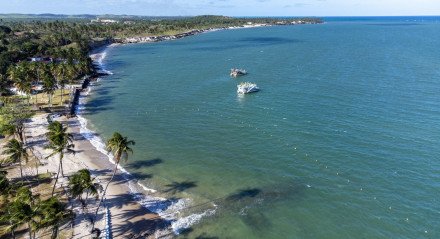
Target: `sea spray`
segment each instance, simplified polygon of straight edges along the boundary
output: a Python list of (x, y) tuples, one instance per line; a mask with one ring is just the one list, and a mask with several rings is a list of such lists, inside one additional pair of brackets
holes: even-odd
[[(166, 220), (170, 223), (170, 227), (175, 234), (179, 234), (183, 230), (197, 223), (204, 217), (214, 215), (216, 210), (216, 205), (213, 203), (213, 208), (207, 209), (200, 213), (194, 213), (186, 216), (182, 216), (182, 211), (192, 206), (192, 200), (187, 198), (179, 199), (169, 199), (147, 195), (140, 193), (142, 190), (147, 192), (156, 193), (157, 190), (149, 188), (137, 180), (124, 168), (120, 165), (118, 165), (118, 169), (123, 172), (122, 176), (127, 180), (131, 195), (137, 202), (150, 211), (158, 214), (162, 218)], [(86, 109), (86, 99), (93, 89), (93, 83), (91, 83), (85, 92), (80, 95), (79, 101), (76, 110), (77, 117), (80, 124), (80, 134), (92, 144), (98, 151), (107, 156), (107, 158), (112, 164), (116, 164), (112, 155), (107, 152), (105, 142), (93, 131), (88, 128), (88, 121), (81, 115)], [(98, 73), (102, 73), (110, 75), (114, 73), (105, 69), (104, 60), (107, 55), (107, 51), (105, 50), (101, 52), (91, 55), (91, 57), (99, 66)], [(102, 79), (98, 77), (97, 82), (101, 81)]]

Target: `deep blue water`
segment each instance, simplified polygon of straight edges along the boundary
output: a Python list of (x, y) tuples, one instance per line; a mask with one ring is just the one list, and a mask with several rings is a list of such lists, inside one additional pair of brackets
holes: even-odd
[[(410, 18), (326, 18), (326, 24), (316, 25), (285, 26), (219, 31), (169, 42), (119, 46), (108, 49), (104, 65), (115, 74), (105, 78), (94, 88), (84, 116), (90, 121), (90, 127), (105, 138), (118, 131), (136, 141), (135, 153), (125, 167), (149, 187), (159, 190), (154, 196), (181, 198), (167, 210), (179, 211), (174, 227), (179, 228), (190, 227), (184, 233), (185, 237), (229, 238), (440, 238), (440, 30), (439, 17)], [(261, 92), (240, 97), (236, 93), (236, 85), (244, 80), (259, 84)], [(231, 67), (245, 67), (251, 74), (238, 79), (231, 79), (228, 74)]]

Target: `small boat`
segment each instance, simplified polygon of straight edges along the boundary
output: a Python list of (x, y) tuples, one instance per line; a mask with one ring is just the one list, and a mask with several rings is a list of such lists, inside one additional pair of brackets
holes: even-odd
[(247, 74), (246, 70), (242, 69), (234, 68), (232, 68), (230, 74), (231, 77), (235, 77), (242, 76)]
[(244, 82), (237, 85), (237, 93), (240, 94), (245, 94), (249, 93), (258, 92), (260, 90), (258, 86), (256, 84), (248, 82)]

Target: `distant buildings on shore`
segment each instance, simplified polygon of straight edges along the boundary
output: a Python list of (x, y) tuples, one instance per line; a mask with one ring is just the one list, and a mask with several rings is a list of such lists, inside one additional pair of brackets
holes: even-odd
[[(118, 23), (121, 21), (110, 19), (105, 19), (95, 18), (97, 19), (93, 19), (92, 18), (91, 23), (96, 23), (107, 24), (105, 25), (109, 24), (113, 24)], [(130, 25), (135, 24), (135, 21), (126, 20), (126, 21), (121, 22), (124, 24)]]
[(105, 19), (95, 18), (97, 19), (93, 19), (92, 18), (91, 23), (101, 23), (106, 24), (119, 23), (119, 21), (110, 19)]

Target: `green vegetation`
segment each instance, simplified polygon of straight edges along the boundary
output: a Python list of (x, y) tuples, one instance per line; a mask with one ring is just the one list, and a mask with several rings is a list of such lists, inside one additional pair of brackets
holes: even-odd
[[(35, 86), (40, 85), (44, 86), (43, 92), (51, 95), (56, 88), (64, 89), (65, 84), (71, 83), (92, 72), (92, 63), (88, 55), (92, 47), (130, 37), (154, 36), (176, 34), (196, 29), (204, 29), (237, 26), (241, 26), (249, 23), (256, 24), (290, 24), (294, 21), (301, 24), (308, 23), (321, 23), (321, 19), (309, 18), (235, 18), (220, 16), (203, 16), (180, 18), (158, 18), (119, 16), (102, 16), (100, 20), (91, 20), (97, 16), (88, 15), (80, 16), (44, 15), (37, 19), (36, 15), (5, 15), (0, 23), (0, 95), (8, 95), (7, 86), (16, 86), (20, 91), (28, 96), (38, 93), (41, 90), (36, 90)], [(34, 62), (30, 62), (32, 57)]]
[(120, 133), (116, 132), (115, 132), (112, 137), (107, 142), (106, 147), (109, 153), (112, 153), (114, 157), (116, 163), (114, 168), (113, 173), (104, 190), (97, 208), (95, 214), (95, 218), (104, 199), (109, 185), (112, 181), (116, 173), (121, 159), (129, 160), (128, 159), (128, 155), (129, 153), (133, 153), (133, 150), (129, 147), (136, 144), (135, 143), (134, 141), (130, 140), (129, 141), (127, 137), (123, 137)]
[[(220, 16), (176, 17), (157, 17), (153, 18), (126, 16), (101, 16), (101, 20), (91, 20), (97, 17), (91, 15), (75, 16), (49, 15), (40, 16), (30, 15), (0, 15), (0, 137), (8, 137), (1, 156), (0, 167), (14, 168), (19, 165), (21, 180), (8, 179), (6, 170), (0, 170), (0, 237), (22, 237), (25, 230), (31, 239), (37, 238), (40, 231), (51, 229), (52, 238), (58, 238), (59, 228), (75, 215), (67, 208), (67, 199), (76, 199), (85, 207), (89, 196), (97, 196), (100, 185), (96, 184), (88, 170), (81, 170), (69, 177), (69, 192), (55, 190), (60, 174), (64, 177), (63, 160), (65, 153), (74, 153), (73, 137), (68, 131), (66, 126), (57, 121), (50, 123), (46, 137), (49, 143), (48, 148), (53, 151), (48, 157), (59, 155), (59, 166), (54, 181), (51, 174), (38, 174), (39, 161), (36, 159), (37, 174), (32, 176), (23, 174), (22, 165), (27, 163), (29, 158), (35, 157), (30, 146), (26, 141), (25, 123), (32, 115), (40, 110), (54, 110), (53, 104), (57, 103), (61, 108), (66, 102), (65, 85), (82, 83), (83, 78), (96, 73), (88, 54), (93, 47), (116, 41), (120, 38), (177, 34), (197, 29), (201, 30), (250, 24), (290, 24), (294, 21), (299, 24), (310, 23), (321, 23), (320, 19), (305, 18), (301, 19), (249, 18), (233, 18)], [(112, 138), (107, 143), (107, 148), (114, 156), (116, 164), (111, 177), (102, 193), (95, 215), (97, 214), (110, 184), (115, 176), (121, 159), (127, 160), (135, 143), (118, 133), (114, 133)], [(52, 183), (54, 187), (45, 195), (35, 192), (48, 191), (40, 188)], [(10, 92), (13, 88), (16, 92)]]
[(53, 197), (44, 200), (38, 195), (33, 194), (29, 187), (25, 186), (18, 187), (7, 184), (7, 190), (3, 191), (1, 196), (3, 200), (0, 209), (0, 234), (10, 234), (11, 238), (16, 238), (18, 229), (26, 228), (30, 239), (37, 238), (37, 232), (44, 229), (52, 228), (52, 238), (57, 238), (58, 230), (59, 226), (64, 223), (74, 215), (69, 209), (68, 211), (65, 203), (61, 202), (59, 198)]
[(5, 150), (3, 152), (4, 155), (8, 155), (5, 161), (7, 163), (18, 163), (20, 167), (20, 174), (23, 181), (23, 178), (22, 161), (28, 162), (29, 156), (26, 149), (23, 144), (23, 143), (15, 139), (11, 139), (5, 146)]
[[(98, 190), (101, 186), (97, 183), (93, 183), (94, 179), (91, 176), (90, 172), (85, 169), (81, 169), (83, 170), (80, 170), (69, 178), (69, 186), (71, 195), (73, 198), (77, 198), (82, 204), (84, 209), (87, 205), (87, 200), (89, 195), (92, 196), (97, 196), (98, 194)], [(84, 193), (87, 194), (85, 198), (82, 197)]]
[(60, 171), (63, 178), (64, 177), (63, 166), (62, 161), (63, 163), (64, 153), (76, 153), (73, 149), (74, 147), (72, 134), (67, 133), (67, 127), (63, 126), (59, 121), (55, 121), (50, 123), (48, 127), (48, 132), (45, 134), (49, 141), (49, 144), (47, 148), (52, 150), (52, 152), (47, 158), (51, 157), (55, 155), (59, 155), (59, 164), (58, 171), (52, 191), (52, 195), (54, 194), (56, 186), (59, 177)]

